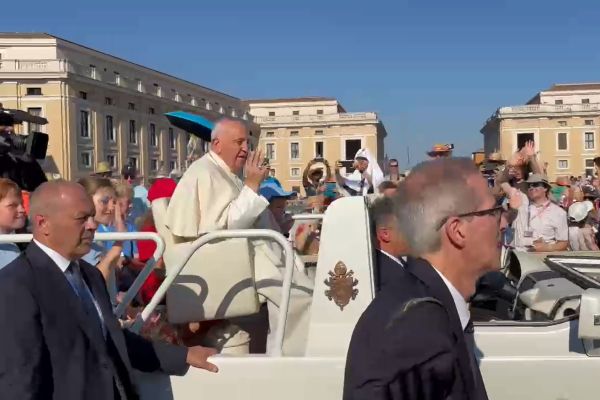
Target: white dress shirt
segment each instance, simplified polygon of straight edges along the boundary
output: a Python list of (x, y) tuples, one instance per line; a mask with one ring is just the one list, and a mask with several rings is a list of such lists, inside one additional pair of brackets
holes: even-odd
[[(54, 250), (44, 245), (35, 239), (33, 239), (34, 243), (53, 261), (64, 274), (68, 271), (67, 270), (71, 263), (70, 261)], [(84, 287), (93, 301), (95, 307), (101, 322), (103, 333), (106, 334), (103, 316), (99, 306), (96, 300), (84, 279), (83, 280), (83, 276), (79, 277), (82, 279)], [(68, 283), (72, 288), (77, 296), (77, 290), (72, 285), (71, 281), (67, 279)]]
[(438, 273), (449, 290), (455, 304), (455, 306), (459, 316), (461, 324), (463, 330), (465, 329), (470, 319), (470, 313), (469, 308), (467, 303), (463, 297), (460, 293), (444, 275), (434, 267), (437, 273)]

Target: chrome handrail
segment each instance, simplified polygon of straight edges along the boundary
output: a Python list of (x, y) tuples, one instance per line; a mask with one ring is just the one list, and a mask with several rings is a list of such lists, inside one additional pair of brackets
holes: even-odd
[(292, 215), (292, 219), (295, 220), (307, 220), (318, 219), (322, 220), (323, 219), (325, 214), (316, 214), (302, 213), (304, 214), (300, 214)]
[(189, 244), (191, 245), (182, 249), (182, 256), (183, 262), (174, 267), (170, 266), (170, 270), (149, 303), (136, 318), (130, 329), (135, 332), (139, 332), (143, 324), (149, 317), (165, 296), (167, 291), (175, 279), (180, 273), (191, 257), (199, 248), (206, 244), (215, 240), (237, 238), (260, 239), (271, 239), (278, 243), (284, 250), (285, 258), (285, 271), (282, 286), (282, 295), (278, 318), (278, 329), (275, 336), (275, 344), (271, 355), (276, 356), (281, 356), (290, 296), (294, 264), (293, 249), (291, 243), (280, 233), (272, 230), (264, 229), (241, 229), (237, 230), (221, 230), (209, 232)]
[[(158, 259), (163, 255), (165, 248), (164, 240), (157, 233), (149, 232), (108, 232), (106, 233), (96, 233), (94, 237), (94, 241), (117, 241), (140, 240), (151, 240), (155, 242), (157, 246), (152, 258), (147, 262), (145, 266), (140, 272), (130, 288), (125, 294), (123, 298), (114, 311), (117, 318), (121, 317), (145, 281), (152, 271)], [(5, 234), (0, 236), (0, 243), (24, 243), (32, 241), (34, 235), (30, 234)]]

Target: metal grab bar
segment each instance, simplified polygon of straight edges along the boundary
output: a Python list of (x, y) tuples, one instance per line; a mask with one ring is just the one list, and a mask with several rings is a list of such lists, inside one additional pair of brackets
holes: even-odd
[(275, 344), (272, 356), (281, 356), (290, 296), (294, 264), (294, 255), (291, 243), (282, 235), (278, 232), (266, 229), (240, 229), (238, 230), (221, 230), (209, 232), (192, 242), (190, 246), (182, 250), (184, 254), (182, 263), (178, 265), (169, 272), (149, 303), (138, 316), (130, 329), (135, 332), (139, 332), (143, 324), (148, 318), (165, 296), (167, 291), (175, 279), (181, 272), (195, 251), (204, 245), (212, 241), (222, 239), (240, 238), (259, 239), (271, 239), (278, 243), (284, 250), (285, 258), (285, 272), (282, 287), (282, 295), (278, 318), (278, 329), (275, 336)]
[[(155, 242), (157, 246), (156, 250), (153, 256), (147, 263), (124, 296), (123, 299), (116, 308), (114, 312), (118, 319), (121, 316), (133, 299), (143, 284), (154, 268), (157, 261), (163, 255), (165, 248), (165, 244), (163, 239), (157, 233), (149, 232), (109, 232), (105, 233), (96, 233), (94, 236), (94, 241), (117, 241), (140, 240), (151, 240)], [(34, 235), (30, 234), (6, 234), (0, 236), (0, 243), (24, 243), (32, 241)]]
[(325, 214), (313, 214), (303, 213), (305, 214), (300, 214), (292, 215), (292, 219), (296, 221), (297, 220), (307, 220), (318, 219), (322, 220), (323, 219)]

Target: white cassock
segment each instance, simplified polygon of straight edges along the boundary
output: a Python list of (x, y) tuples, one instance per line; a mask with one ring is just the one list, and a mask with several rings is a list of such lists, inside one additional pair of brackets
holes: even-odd
[(370, 189), (373, 188), (373, 193), (378, 193), (378, 186), (385, 180), (383, 172), (379, 166), (376, 159), (373, 157), (368, 149), (362, 147), (356, 154), (354, 158), (355, 162), (359, 158), (366, 158), (369, 164), (366, 170), (362, 173), (356, 169), (355, 169), (353, 173), (345, 177), (338, 174), (336, 176), (340, 190), (344, 196), (351, 196), (350, 192), (343, 186), (349, 187), (352, 191), (357, 192), (364, 196), (368, 194)]
[[(192, 241), (208, 231), (227, 229), (275, 228), (265, 216), (269, 213), (267, 200), (244, 185), (241, 179), (233, 173), (220, 157), (213, 152), (209, 152), (192, 164), (182, 177), (169, 203), (167, 214), (167, 224), (171, 232), (180, 241)], [(267, 343), (269, 349), (277, 327), (284, 263), (281, 249), (278, 245), (262, 240), (226, 239), (236, 247), (231, 251), (231, 245), (227, 251), (245, 252), (249, 255), (248, 262), (254, 264), (254, 278), (260, 301), (268, 304), (270, 331)], [(299, 355), (303, 354), (306, 341), (313, 284), (300, 270), (295, 270), (284, 341), (284, 355)], [(227, 265), (222, 265), (223, 273), (227, 274)]]

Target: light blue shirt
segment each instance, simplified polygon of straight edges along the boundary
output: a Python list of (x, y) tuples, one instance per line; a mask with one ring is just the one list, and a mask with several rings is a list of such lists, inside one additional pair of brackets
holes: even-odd
[(4, 243), (0, 245), (0, 269), (3, 268), (14, 260), (19, 256), (21, 252), (17, 245), (13, 243)]
[[(122, 254), (130, 259), (137, 257), (138, 252), (137, 243), (136, 241), (123, 241), (123, 249)], [(100, 224), (97, 229), (97, 233), (102, 233), (117, 232), (116, 228), (112, 225), (106, 226), (107, 225)], [(103, 241), (104, 250), (106, 251), (110, 250), (114, 246), (114, 241)], [(137, 232), (136, 227), (132, 223), (128, 222), (125, 224), (128, 232)]]
[[(94, 266), (98, 264), (108, 251), (102, 243), (92, 242), (90, 251), (80, 259)], [(109, 293), (111, 302), (116, 306), (116, 298), (118, 291), (117, 292), (116, 275), (114, 269), (112, 273), (109, 277), (107, 284), (107, 288)]]

